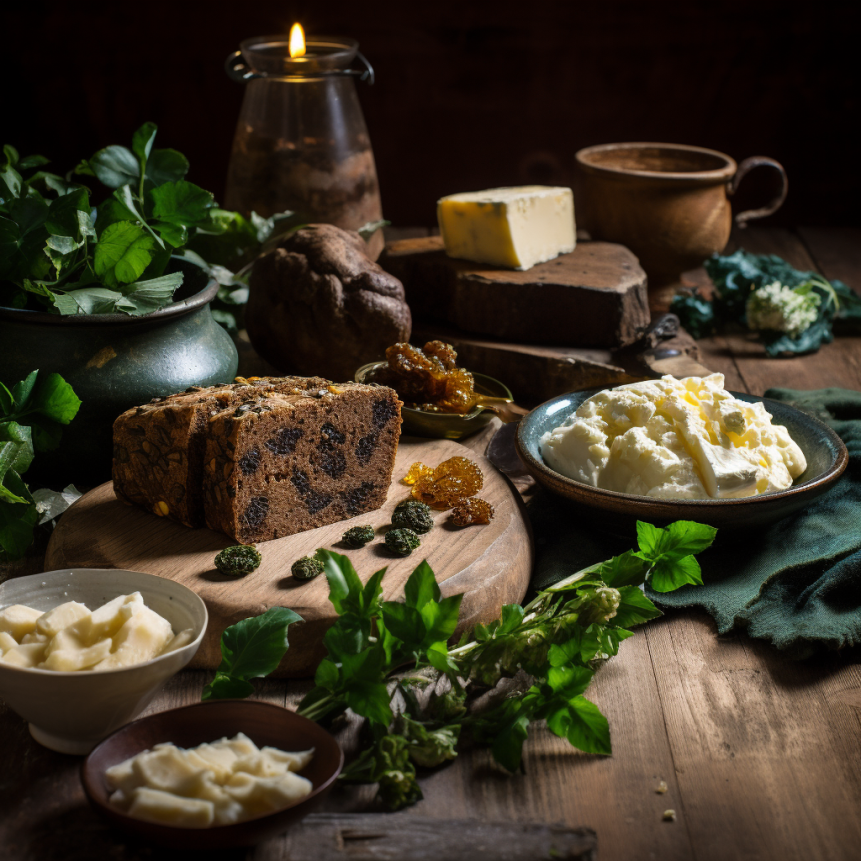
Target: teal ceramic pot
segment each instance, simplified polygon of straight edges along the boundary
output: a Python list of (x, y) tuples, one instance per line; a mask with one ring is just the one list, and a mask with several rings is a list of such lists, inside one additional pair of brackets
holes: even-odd
[(0, 307), (0, 380), (10, 387), (36, 368), (43, 373), (59, 372), (72, 386), (82, 402), (78, 415), (65, 429), (58, 451), (38, 453), (26, 475), (28, 482), (60, 487), (70, 482), (89, 487), (110, 479), (113, 420), (128, 408), (194, 385), (208, 386), (232, 381), (237, 372), (238, 357), (235, 345), (225, 330), (212, 319), (209, 304), (217, 294), (218, 284), (207, 280), (201, 271), (198, 279), (190, 272), (171, 305), (139, 318), (122, 314), (62, 316), (41, 312)]

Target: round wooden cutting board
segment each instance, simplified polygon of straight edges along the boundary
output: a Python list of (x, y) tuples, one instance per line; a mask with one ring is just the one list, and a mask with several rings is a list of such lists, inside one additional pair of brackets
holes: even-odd
[[(403, 586), (415, 566), (424, 558), (432, 566), (444, 597), (463, 593), (460, 629), (498, 618), (502, 604), (520, 602), (527, 590), (533, 559), (531, 532), (520, 497), (507, 480), (485, 458), (450, 440), (401, 439), (387, 502), (381, 509), (344, 521), (257, 545), (263, 560), (258, 570), (240, 580), (227, 579), (214, 568), (214, 555), (235, 541), (209, 529), (192, 529), (117, 501), (110, 481), (84, 495), (62, 517), (51, 538), (45, 560), (46, 571), (77, 567), (137, 570), (166, 577), (190, 587), (204, 599), (210, 615), (207, 633), (191, 667), (215, 669), (221, 661), (220, 638), (225, 627), (277, 605), (292, 608), (305, 620), (290, 627), (290, 649), (275, 675), (309, 676), (325, 653), (321, 638), (336, 616), (329, 599), (325, 576), (301, 583), (289, 574), (292, 562), (323, 547), (348, 555), (363, 582), (381, 567), (388, 567), (382, 586), (386, 601), (403, 597)], [(422, 538), (422, 545), (406, 559), (388, 553), (382, 540), (396, 504), (409, 496), (409, 489), (399, 481), (416, 459), (433, 466), (452, 456), (465, 456), (478, 463), (484, 475), (484, 487), (479, 495), (493, 504), (497, 513), (491, 524), (458, 529), (448, 525), (449, 512), (434, 512), (436, 527)], [(363, 549), (350, 549), (339, 544), (342, 533), (352, 525), (374, 525), (378, 537)]]

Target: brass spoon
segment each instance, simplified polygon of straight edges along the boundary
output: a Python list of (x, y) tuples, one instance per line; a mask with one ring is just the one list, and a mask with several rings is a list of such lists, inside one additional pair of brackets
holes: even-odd
[(489, 396), (476, 393), (475, 398), (475, 405), (492, 411), (505, 423), (518, 422), (523, 416), (527, 415), (529, 411), (519, 406), (511, 399)]

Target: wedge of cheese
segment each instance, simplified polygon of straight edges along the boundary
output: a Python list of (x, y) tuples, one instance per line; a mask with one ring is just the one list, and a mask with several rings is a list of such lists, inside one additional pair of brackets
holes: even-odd
[(451, 195), (438, 200), (438, 220), (447, 256), (508, 268), (523, 270), (574, 250), (576, 242), (573, 196), (570, 187), (522, 186)]

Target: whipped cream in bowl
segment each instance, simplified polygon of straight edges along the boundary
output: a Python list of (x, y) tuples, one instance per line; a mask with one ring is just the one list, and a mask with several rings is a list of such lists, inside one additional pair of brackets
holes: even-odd
[(591, 509), (590, 513), (658, 521), (689, 519), (717, 526), (758, 526), (780, 519), (827, 490), (844, 469), (848, 458), (844, 444), (831, 428), (788, 404), (726, 391), (723, 374), (677, 379), (671, 376), (598, 391), (577, 392), (552, 399), (535, 410), (519, 424), (516, 448), (527, 469), (544, 487)]

